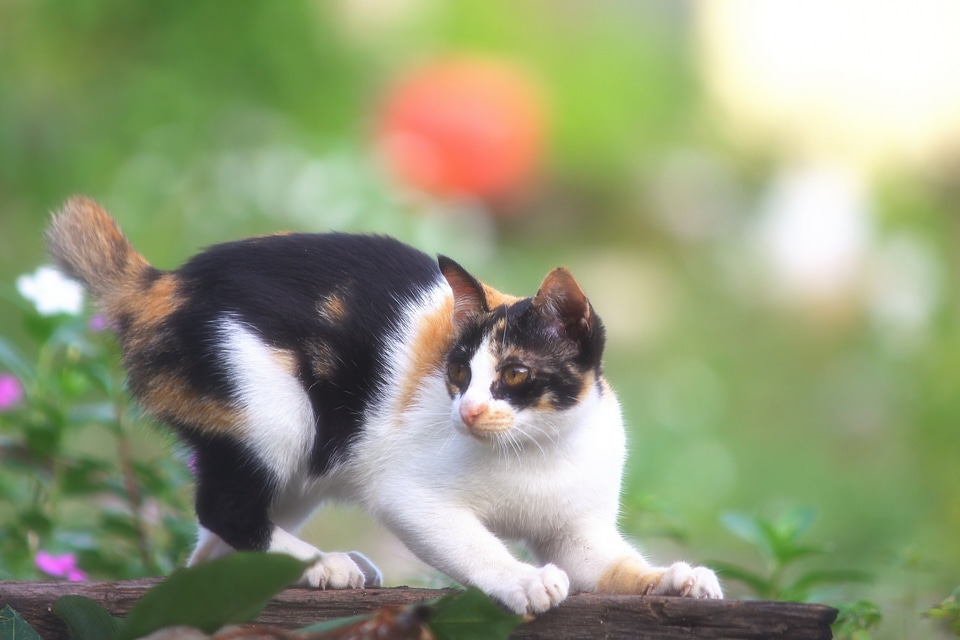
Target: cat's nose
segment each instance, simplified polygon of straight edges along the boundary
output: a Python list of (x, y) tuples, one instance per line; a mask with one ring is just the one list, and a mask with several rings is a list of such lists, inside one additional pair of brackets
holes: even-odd
[(460, 406), (459, 410), (460, 416), (466, 426), (470, 428), (474, 427), (481, 416), (487, 411), (488, 407), (482, 403), (477, 404), (463, 402)]

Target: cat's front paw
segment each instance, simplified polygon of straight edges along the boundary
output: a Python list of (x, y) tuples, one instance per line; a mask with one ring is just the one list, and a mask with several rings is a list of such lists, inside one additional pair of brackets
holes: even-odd
[(675, 596), (702, 599), (722, 599), (723, 595), (718, 579), (713, 571), (704, 567), (692, 567), (684, 562), (676, 562), (665, 569), (659, 581), (650, 585), (647, 593), (653, 595)]
[[(322, 589), (337, 589), (358, 588), (380, 586), (380, 573), (365, 557), (353, 551), (352, 553), (323, 553), (318, 560), (305, 571), (299, 583), (304, 586)], [(360, 567), (361, 563), (370, 575), (365, 575), (365, 571)], [(354, 554), (358, 557), (355, 561)]]
[(570, 582), (566, 573), (553, 564), (548, 564), (541, 568), (530, 567), (516, 581), (504, 581), (510, 584), (500, 585), (489, 593), (508, 608), (519, 614), (538, 614), (555, 607), (568, 596)]

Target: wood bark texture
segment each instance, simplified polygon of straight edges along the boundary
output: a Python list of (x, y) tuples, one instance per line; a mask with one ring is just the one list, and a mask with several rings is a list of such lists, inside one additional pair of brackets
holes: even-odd
[[(574, 594), (559, 607), (517, 628), (511, 637), (519, 640), (550, 639), (554, 640), (640, 637), (652, 639), (708, 638), (753, 639), (771, 638), (790, 639), (824, 639), (832, 637), (830, 626), (838, 611), (825, 605), (741, 600), (694, 600), (679, 598), (644, 596), (612, 596), (593, 594)], [(59, 581), (43, 582), (0, 582), (0, 610), (7, 604), (19, 612), (44, 640), (68, 639), (66, 627), (51, 610), (59, 596), (71, 594), (86, 596), (96, 601), (113, 615), (121, 617), (131, 608), (145, 591), (159, 583), (161, 578), (131, 581), (80, 583)], [(438, 598), (450, 591), (398, 587), (393, 588), (328, 591), (291, 588), (277, 595), (258, 619), (259, 623), (295, 629), (326, 620), (367, 613), (385, 605), (410, 604)]]

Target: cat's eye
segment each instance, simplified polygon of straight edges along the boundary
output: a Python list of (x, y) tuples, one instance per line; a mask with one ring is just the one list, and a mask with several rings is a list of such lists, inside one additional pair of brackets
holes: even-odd
[(449, 362), (447, 370), (448, 381), (454, 386), (463, 389), (468, 385), (471, 373), (468, 365), (460, 362)]
[(530, 378), (530, 369), (524, 366), (517, 365), (507, 367), (501, 371), (501, 378), (506, 385), (510, 387), (517, 387), (525, 383)]

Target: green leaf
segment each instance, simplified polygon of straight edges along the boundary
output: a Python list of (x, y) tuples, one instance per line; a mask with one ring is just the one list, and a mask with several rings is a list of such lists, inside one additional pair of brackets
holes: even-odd
[(61, 313), (55, 316), (44, 316), (35, 311), (27, 312), (23, 317), (23, 326), (29, 336), (34, 339), (37, 343), (44, 344), (50, 341), (57, 328), (59, 322), (63, 321), (64, 317)]
[(779, 543), (775, 550), (778, 563), (780, 566), (784, 566), (796, 560), (810, 556), (828, 553), (828, 549), (823, 546), (803, 546), (790, 543)]
[(71, 460), (65, 460), (61, 478), (61, 489), (64, 495), (74, 496), (101, 492), (106, 478), (113, 469), (107, 462), (89, 458), (78, 458)]
[(4, 338), (0, 336), (0, 365), (5, 368), (18, 377), (22, 383), (33, 378), (34, 374), (33, 368), (23, 356)]
[(710, 565), (717, 573), (722, 580), (730, 579), (745, 583), (752, 591), (755, 596), (761, 598), (769, 598), (774, 590), (774, 585), (772, 581), (759, 574), (737, 566), (721, 562), (711, 562)]
[(776, 551), (770, 541), (769, 528), (765, 528), (759, 518), (755, 518), (742, 513), (728, 512), (721, 515), (721, 523), (727, 530), (737, 537), (758, 549), (766, 561), (774, 561), (776, 557)]
[(924, 616), (930, 619), (934, 619), (947, 621), (956, 635), (960, 638), (960, 587), (957, 587), (952, 594), (939, 604), (925, 611)]
[(815, 570), (805, 573), (790, 585), (784, 589), (784, 598), (792, 600), (807, 600), (806, 594), (815, 586), (830, 584), (842, 584), (852, 582), (866, 583), (872, 581), (873, 576), (867, 572), (862, 571), (838, 569), (839, 570)]
[(882, 620), (882, 615), (877, 605), (871, 601), (861, 600), (856, 603), (838, 606), (838, 616), (832, 626), (833, 636), (839, 640), (870, 639), (869, 630), (878, 627)]
[(36, 632), (22, 617), (19, 613), (7, 605), (0, 612), (0, 637), (4, 640), (40, 640), (40, 636)]
[(105, 512), (101, 518), (101, 527), (103, 531), (123, 539), (134, 540), (138, 538), (138, 532), (136, 522), (133, 516), (125, 513), (115, 512)]
[(161, 584), (149, 590), (130, 611), (121, 629), (120, 640), (132, 640), (169, 626), (182, 625), (197, 628), (207, 633), (212, 633), (226, 624), (247, 622), (256, 618), (272, 597), (297, 580), (310, 563), (279, 554), (240, 552), (190, 568), (177, 571)]
[(796, 507), (787, 511), (778, 518), (774, 526), (782, 540), (794, 541), (804, 534), (810, 527), (817, 516), (817, 512), (816, 508), (807, 506), (808, 507)]
[(112, 616), (97, 603), (89, 598), (76, 595), (67, 595), (59, 598), (54, 605), (53, 610), (66, 624), (70, 632), (71, 640), (116, 640), (123, 621)]
[(477, 588), (472, 587), (461, 593), (448, 595), (435, 604), (433, 617), (428, 624), (437, 640), (495, 640), (499, 638), (507, 639), (512, 630), (524, 622), (523, 616), (506, 613)]

